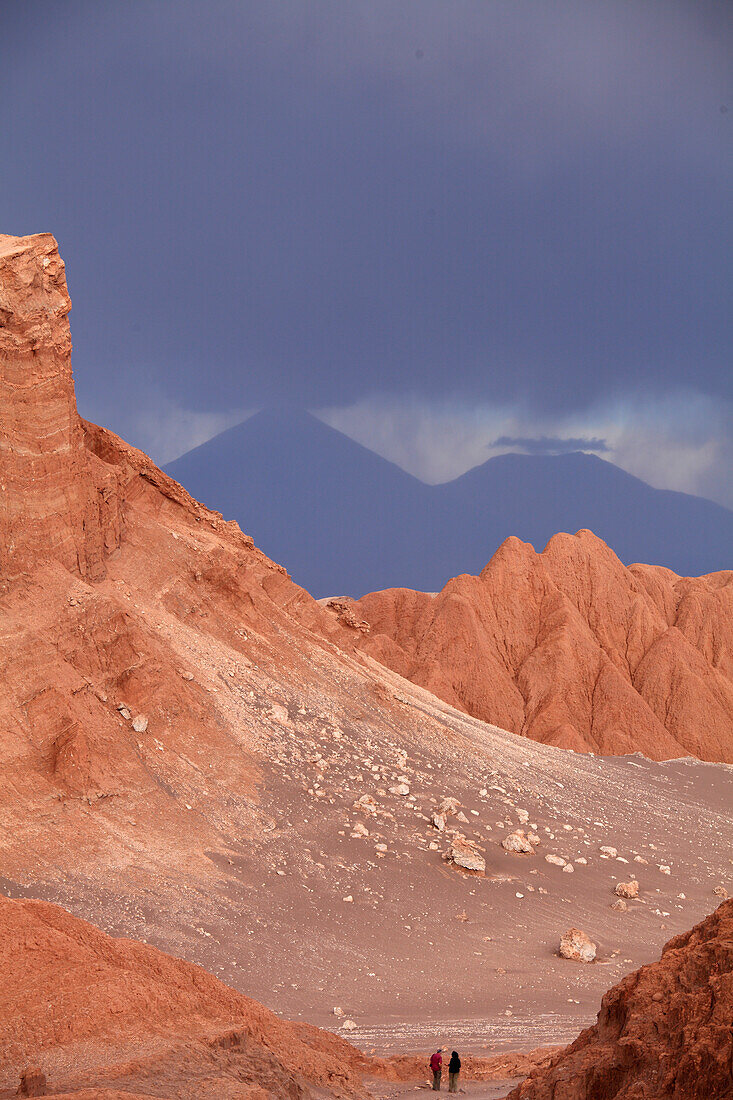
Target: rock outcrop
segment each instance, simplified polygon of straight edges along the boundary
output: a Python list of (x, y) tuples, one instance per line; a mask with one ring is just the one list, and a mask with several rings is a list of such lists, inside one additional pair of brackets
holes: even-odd
[(71, 375), (69, 313), (71, 305), (66, 285), (64, 265), (51, 234), (20, 238), (0, 235), (0, 593), (13, 577), (28, 571), (40, 559), (53, 559), (92, 581), (103, 577), (105, 557), (119, 545), (122, 516), (117, 472), (86, 449), (82, 423), (77, 413)]
[(44, 902), (1, 898), (0, 913), (0, 1075), (8, 1074), (13, 1065), (40, 1064), (41, 1068), (23, 1072), (20, 1095), (42, 1095), (48, 1078), (48, 1092), (70, 1091), (106, 1083), (131, 1091), (154, 1075), (157, 1084), (177, 1096), (212, 1095), (241, 1098), (243, 1082), (266, 1091), (262, 1094), (287, 1100), (307, 1095), (311, 1086), (339, 1096), (362, 1094), (361, 1078), (368, 1061), (345, 1041), (312, 1027), (290, 1023), (232, 989), (198, 967), (132, 940), (114, 939), (58, 907)]
[(535, 1071), (509, 1095), (508, 1100), (667, 1100), (725, 1100), (733, 1095), (733, 901), (726, 901), (694, 929), (667, 942), (660, 960), (627, 976), (604, 996), (596, 1025), (587, 1029), (546, 1068)]
[(647, 565), (624, 567), (614, 553), (588, 530), (555, 535), (541, 554), (514, 537), (506, 540), (479, 576), (456, 576), (436, 595), (397, 588), (367, 595), (353, 605), (356, 618), (367, 620), (372, 630), (358, 644), (381, 662), (471, 715), (545, 743), (607, 755), (640, 752), (657, 760), (691, 755), (710, 761), (733, 762), (733, 571), (683, 579), (664, 568)]

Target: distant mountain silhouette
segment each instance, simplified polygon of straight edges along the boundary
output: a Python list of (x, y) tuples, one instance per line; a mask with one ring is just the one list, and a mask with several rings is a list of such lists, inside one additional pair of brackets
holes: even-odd
[(359, 595), (387, 587), (406, 587), (436, 592), (448, 578), (464, 572), (479, 573), (506, 536), (515, 535), (541, 550), (555, 533), (589, 528), (609, 545), (625, 563), (642, 562), (665, 565), (682, 575), (698, 575), (733, 566), (733, 512), (705, 499), (677, 492), (657, 490), (599, 457), (578, 453), (550, 456), (506, 455), (493, 458), (451, 482), (431, 487), (306, 412), (280, 408), (265, 410), (194, 449), (165, 468), (195, 497), (237, 522), (269, 556), (285, 565), (295, 581), (315, 595)]

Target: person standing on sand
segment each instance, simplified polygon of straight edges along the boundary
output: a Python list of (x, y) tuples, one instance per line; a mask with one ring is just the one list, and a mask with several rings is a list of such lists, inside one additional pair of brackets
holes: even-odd
[(433, 1073), (433, 1080), (432, 1089), (440, 1092), (442, 1072), (442, 1063), (443, 1061), (441, 1052), (442, 1048), (440, 1048), (431, 1056), (430, 1063), (430, 1067)]
[(458, 1079), (461, 1067), (461, 1061), (457, 1052), (453, 1050), (448, 1069), (449, 1073), (449, 1092), (458, 1092)]

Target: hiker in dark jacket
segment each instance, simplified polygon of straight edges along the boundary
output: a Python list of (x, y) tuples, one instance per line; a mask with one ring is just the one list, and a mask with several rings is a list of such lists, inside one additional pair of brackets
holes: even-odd
[(430, 1063), (430, 1067), (433, 1073), (433, 1082), (432, 1086), (433, 1090), (440, 1091), (442, 1071), (442, 1061), (441, 1047), (431, 1056)]
[(461, 1067), (461, 1061), (457, 1052), (453, 1050), (448, 1069), (449, 1071), (449, 1092), (457, 1092), (458, 1088), (458, 1079)]

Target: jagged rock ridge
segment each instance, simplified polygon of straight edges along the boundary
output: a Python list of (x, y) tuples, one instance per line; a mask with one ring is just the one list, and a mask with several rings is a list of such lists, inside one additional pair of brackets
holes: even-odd
[(733, 762), (733, 571), (721, 572), (698, 578), (681, 578), (664, 568), (645, 565), (623, 566), (614, 553), (588, 530), (554, 536), (541, 554), (516, 538), (507, 539), (478, 577), (463, 575), (450, 580), (437, 595), (396, 588), (371, 594), (351, 604), (356, 620), (369, 623), (369, 631), (355, 634), (356, 643), (393, 669), (471, 715), (550, 745), (602, 754), (643, 753), (657, 760), (691, 755), (702, 759)]

